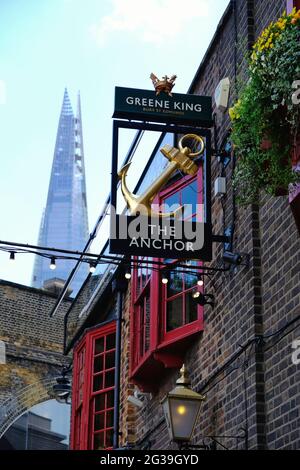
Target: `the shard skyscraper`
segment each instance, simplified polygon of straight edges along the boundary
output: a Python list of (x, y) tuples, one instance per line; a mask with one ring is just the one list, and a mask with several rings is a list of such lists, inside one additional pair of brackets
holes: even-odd
[[(82, 251), (88, 237), (88, 223), (85, 176), (80, 97), (78, 93), (78, 103), (76, 117), (73, 112), (67, 89), (65, 90), (58, 128), (51, 174), (46, 207), (43, 213), (39, 235), (38, 246)], [(32, 287), (43, 288), (44, 282), (54, 278), (67, 279), (74, 265), (74, 261), (57, 259), (55, 272), (49, 268), (49, 259), (36, 255), (33, 272), (32, 281)], [(76, 283), (72, 285), (73, 293), (76, 293), (88, 272), (87, 268), (84, 264), (76, 276)]]

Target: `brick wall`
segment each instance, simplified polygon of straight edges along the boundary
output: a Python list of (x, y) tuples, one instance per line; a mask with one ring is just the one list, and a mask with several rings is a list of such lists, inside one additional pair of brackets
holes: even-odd
[[(5, 364), (0, 364), (0, 403), (2, 404), (9, 399), (14, 400), (14, 407), (23, 411), (37, 403), (50, 398), (47, 389), (61, 370), (62, 364), (66, 362), (66, 357), (62, 355), (63, 347), (63, 316), (69, 306), (70, 301), (65, 301), (59, 314), (50, 319), (49, 314), (56, 300), (55, 296), (42, 290), (32, 288), (0, 280), (0, 340), (5, 343), (6, 359)], [(0, 425), (3, 417), (0, 412)], [(26, 388), (27, 394), (22, 393)]]
[[(234, 251), (250, 254), (250, 267), (240, 267), (236, 273), (216, 274), (211, 282), (206, 282), (206, 291), (214, 293), (216, 300), (216, 309), (205, 308), (205, 330), (199, 339), (191, 346), (185, 361), (191, 376), (193, 389), (206, 394), (207, 398), (195, 434), (195, 443), (202, 443), (202, 436), (217, 435), (242, 435), (241, 428), (247, 428), (249, 449), (279, 448), (283, 449), (300, 448), (300, 420), (299, 413), (300, 391), (300, 369), (291, 362), (291, 342), (300, 337), (300, 328), (290, 331), (297, 323), (290, 326), (289, 333), (254, 341), (259, 335), (269, 336), (299, 315), (300, 287), (300, 245), (294, 220), (286, 197), (270, 198), (262, 196), (260, 206), (237, 207), (235, 217)], [(218, 31), (205, 57), (191, 86), (191, 93), (212, 95), (220, 79), (229, 76), (232, 84), (240, 77), (246, 77), (246, 56), (251, 45), (262, 29), (279, 16), (285, 8), (285, 0), (267, 1), (247, 1), (237, 0), (235, 12), (233, 3), (229, 6)], [(147, 402), (137, 418), (135, 425), (137, 440), (143, 445), (150, 440), (153, 448), (167, 449), (170, 444), (159, 402), (163, 395), (174, 386), (179, 371), (166, 371), (165, 381), (160, 386), (159, 393)], [(228, 191), (223, 203), (213, 197), (212, 215), (215, 233), (222, 233), (224, 228), (232, 223), (234, 210), (230, 180), (232, 172), (232, 163), (226, 170)], [(228, 116), (216, 112), (218, 146), (229, 128)], [(245, 439), (222, 439), (221, 443), (230, 448), (246, 448)], [(212, 180), (220, 173), (219, 163), (213, 158)], [(217, 244), (214, 248), (214, 262), (221, 257), (222, 246)], [(127, 309), (125, 317), (127, 323), (129, 314)]]
[[(122, 446), (135, 444), (137, 438), (137, 431), (135, 426), (136, 420), (136, 408), (128, 402), (128, 396), (133, 394), (135, 389), (134, 385), (129, 382), (130, 352), (129, 321), (128, 315), (124, 319), (124, 325), (122, 337), (121, 354), (121, 373), (120, 382), (121, 386), (120, 393), (120, 434), (120, 445)], [(131, 300), (130, 289), (128, 289), (123, 301), (124, 301), (124, 311), (129, 313)]]
[[(261, 238), (262, 294), (264, 310), (264, 324), (265, 334), (271, 334), (284, 326), (288, 322), (292, 322), (300, 313), (300, 264), (299, 237), (295, 230), (295, 223), (287, 199), (283, 197), (278, 198), (274, 201), (270, 198), (264, 197), (260, 211), (261, 219)], [(300, 338), (300, 323), (295, 323), (286, 331), (287, 335), (275, 337), (266, 348), (265, 357), (266, 401), (267, 441), (270, 449), (300, 449), (300, 366), (293, 365), (291, 357), (293, 351), (291, 347), (293, 341)]]

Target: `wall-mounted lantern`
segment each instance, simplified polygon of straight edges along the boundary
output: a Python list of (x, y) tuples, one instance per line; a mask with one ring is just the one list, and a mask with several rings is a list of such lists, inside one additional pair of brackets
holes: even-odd
[(70, 381), (68, 377), (66, 377), (68, 370), (67, 368), (63, 368), (61, 376), (57, 377), (56, 380), (56, 384), (53, 385), (53, 392), (56, 400), (60, 403), (70, 404), (71, 387)]
[(170, 437), (173, 441), (182, 442), (190, 442), (200, 411), (202, 403), (206, 398), (190, 389), (190, 380), (185, 365), (183, 365), (180, 371), (181, 376), (176, 383), (176, 387), (165, 396), (161, 403), (163, 407), (164, 412)]

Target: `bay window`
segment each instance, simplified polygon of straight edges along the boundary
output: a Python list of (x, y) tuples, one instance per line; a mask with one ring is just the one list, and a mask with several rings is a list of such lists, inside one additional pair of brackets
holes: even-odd
[[(153, 265), (143, 258), (135, 258), (132, 283), (131, 334), (131, 378), (143, 391), (155, 391), (160, 378), (164, 376), (166, 367), (180, 367), (187, 349), (191, 345), (191, 338), (203, 330), (203, 308), (195, 302), (192, 296), (198, 280), (196, 267), (201, 263), (195, 260), (187, 261), (187, 268), (176, 266), (183, 260), (153, 260), (161, 262), (162, 267), (153, 269)], [(169, 212), (175, 204), (184, 207), (183, 214), (184, 220), (193, 220), (202, 221), (201, 205), (202, 201), (202, 172), (201, 167), (195, 177), (185, 177), (174, 183), (160, 193), (157, 200), (163, 212)], [(164, 285), (161, 281), (163, 272), (168, 272), (168, 283)]]
[(111, 322), (96, 329), (89, 331), (74, 349), (73, 391), (72, 410), (71, 443), (72, 450), (92, 450), (111, 449), (113, 445), (114, 396), (115, 358), (115, 322)]

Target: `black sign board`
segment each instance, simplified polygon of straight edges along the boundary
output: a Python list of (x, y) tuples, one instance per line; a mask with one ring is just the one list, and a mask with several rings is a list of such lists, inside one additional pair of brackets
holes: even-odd
[(166, 123), (175, 123), (188, 124), (197, 127), (212, 127), (212, 98), (207, 96), (190, 95), (173, 93), (171, 97), (167, 93), (161, 92), (157, 97), (154, 90), (146, 90), (117, 87), (115, 89), (115, 108), (113, 118), (121, 118), (133, 120), (148, 121)]
[(210, 224), (198, 222), (191, 222), (181, 220), (142, 216), (135, 216), (117, 215), (111, 219), (110, 247), (110, 252), (127, 255), (146, 256), (160, 258), (183, 259), (200, 259), (204, 261), (210, 261), (212, 256), (212, 245), (211, 228)]

